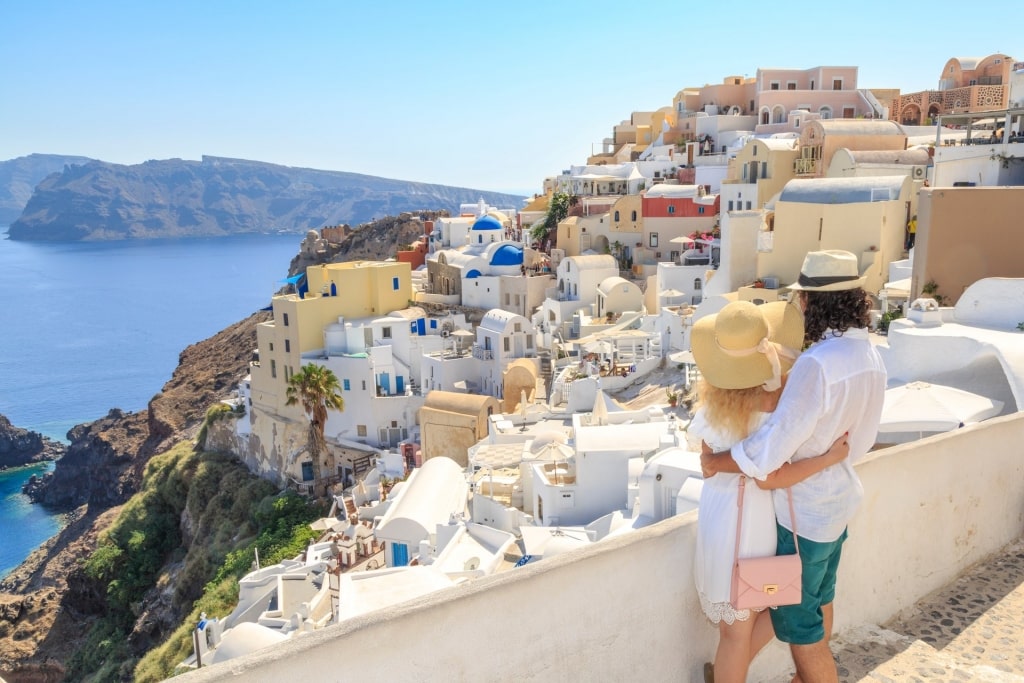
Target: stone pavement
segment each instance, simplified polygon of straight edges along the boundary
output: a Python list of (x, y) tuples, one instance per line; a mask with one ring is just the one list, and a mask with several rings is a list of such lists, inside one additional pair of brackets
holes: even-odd
[(953, 582), (919, 602), (904, 617), (877, 627), (862, 627), (845, 631), (831, 645), (838, 665), (840, 683), (894, 683), (901, 682), (924, 683), (1024, 683), (1024, 542), (1018, 541), (987, 561), (970, 569)]

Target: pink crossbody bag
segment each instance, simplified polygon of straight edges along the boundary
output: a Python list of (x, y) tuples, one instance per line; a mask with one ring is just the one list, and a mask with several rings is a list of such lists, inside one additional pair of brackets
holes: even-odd
[(760, 609), (800, 603), (802, 595), (801, 581), (802, 571), (796, 529), (796, 521), (790, 488), (786, 488), (797, 554), (750, 558), (739, 558), (746, 476), (741, 476), (739, 485), (738, 513), (730, 603), (736, 609)]

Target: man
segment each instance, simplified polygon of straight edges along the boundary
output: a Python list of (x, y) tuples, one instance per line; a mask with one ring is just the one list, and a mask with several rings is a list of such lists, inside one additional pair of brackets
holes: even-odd
[[(741, 472), (761, 481), (786, 462), (823, 454), (839, 436), (848, 433), (850, 458), (792, 486), (802, 568), (802, 603), (770, 610), (777, 638), (790, 644), (799, 679), (804, 683), (839, 680), (828, 642), (832, 629), (836, 573), (848, 523), (864, 493), (853, 466), (875, 443), (887, 377), (881, 360), (868, 338), (870, 302), (862, 286), (866, 278), (860, 276), (856, 257), (849, 252), (833, 250), (807, 253), (798, 282), (791, 286), (804, 313), (806, 350), (795, 362), (776, 410), (763, 427), (729, 451), (712, 454), (705, 444), (701, 459), (706, 478), (720, 472)], [(776, 492), (777, 554), (793, 554), (795, 547), (785, 489)]]

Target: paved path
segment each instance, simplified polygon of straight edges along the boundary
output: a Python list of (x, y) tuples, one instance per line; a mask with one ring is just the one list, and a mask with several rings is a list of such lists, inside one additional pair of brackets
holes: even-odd
[[(993, 558), (967, 571), (954, 582), (919, 602), (906, 617), (877, 627), (863, 627), (847, 631), (833, 642), (832, 649), (838, 663), (840, 683), (893, 683), (897, 682), (942, 683), (1024, 683), (1024, 542), (1018, 541)], [(776, 679), (776, 683), (788, 681), (787, 677)]]

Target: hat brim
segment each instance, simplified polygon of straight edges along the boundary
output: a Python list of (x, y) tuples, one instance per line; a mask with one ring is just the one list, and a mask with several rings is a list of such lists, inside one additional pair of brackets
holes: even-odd
[[(744, 389), (760, 386), (773, 378), (772, 366), (761, 352), (739, 357), (724, 353), (717, 343), (715, 325), (719, 313), (703, 317), (695, 323), (691, 331), (691, 351), (703, 378), (713, 386), (723, 389)], [(796, 306), (784, 301), (778, 301), (757, 306), (769, 328), (769, 339), (798, 355), (803, 344), (804, 330), (802, 314)], [(780, 357), (783, 375), (792, 367), (793, 359)]]
[(862, 288), (866, 282), (866, 276), (862, 276), (854, 280), (843, 281), (820, 286), (806, 286), (802, 285), (797, 282), (785, 287), (790, 290), (805, 291), (815, 291), (822, 292), (841, 291)]

